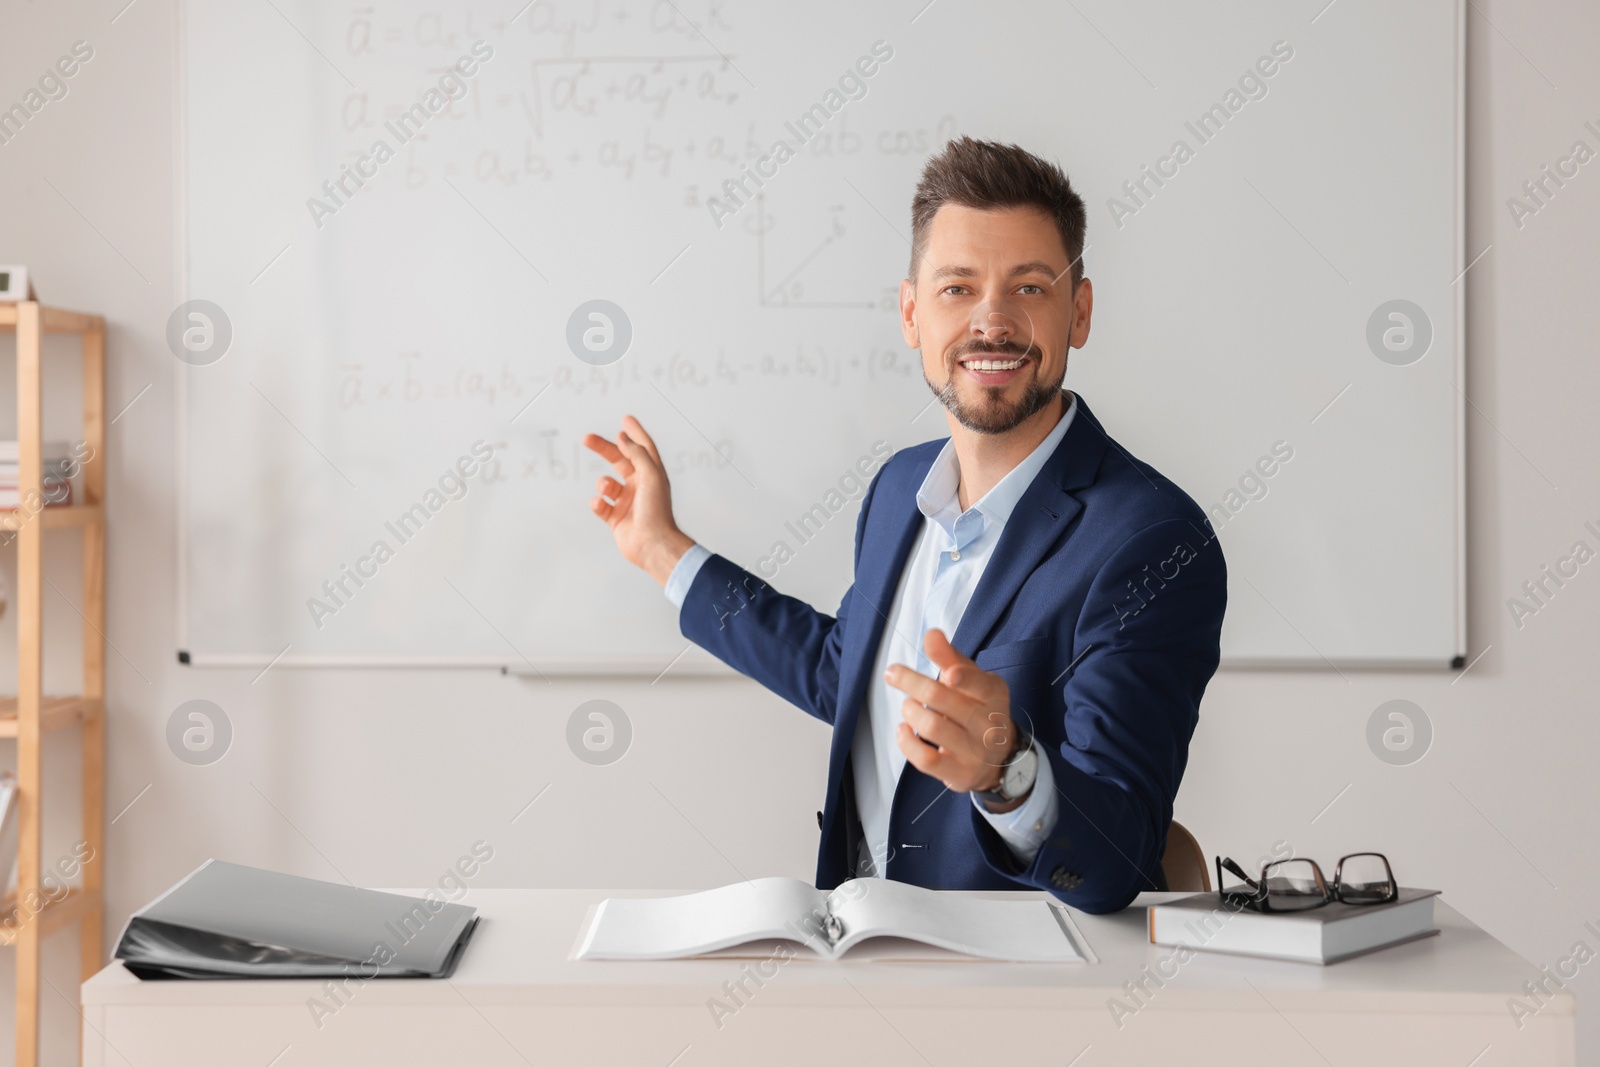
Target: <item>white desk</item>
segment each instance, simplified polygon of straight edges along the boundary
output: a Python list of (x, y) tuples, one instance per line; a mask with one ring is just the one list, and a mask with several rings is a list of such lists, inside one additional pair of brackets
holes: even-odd
[(325, 995), (313, 982), (141, 982), (114, 963), (81, 986), (86, 1067), (199, 1067), (331, 1064), (469, 1064), (486, 1067), (562, 1064), (628, 1064), (640, 1067), (771, 1064), (967, 1065), (998, 1062), (1033, 1067), (1167, 1064), (1452, 1065), (1573, 1065), (1574, 1000), (1562, 993), (1518, 1029), (1506, 1005), (1538, 971), (1442, 902), (1436, 908), (1441, 935), (1327, 967), (1198, 954), (1118, 1026), (1108, 1005), (1148, 965), (1152, 969), (1172, 951), (1147, 944), (1142, 906), (1111, 916), (1074, 915), (1100, 963), (1074, 966), (941, 962), (786, 962), (718, 1026), (709, 1007), (748, 962), (728, 959), (649, 963), (577, 962), (567, 959), (587, 905), (606, 896), (664, 894), (565, 890), (475, 890), (466, 898), (484, 918), (455, 976), (447, 981), (373, 981), (354, 988), (343, 1008), (317, 1025), (307, 999)]

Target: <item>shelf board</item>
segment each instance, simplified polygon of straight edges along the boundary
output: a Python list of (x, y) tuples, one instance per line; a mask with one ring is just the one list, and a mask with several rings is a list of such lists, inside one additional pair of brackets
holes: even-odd
[[(45, 529), (53, 529), (91, 526), (103, 522), (103, 507), (99, 505), (76, 504), (48, 506), (42, 509)], [(17, 508), (0, 509), (0, 531), (18, 531), (25, 524)]]
[[(41, 718), (41, 733), (48, 733), (80, 724), (103, 713), (103, 700), (73, 696), (45, 696), (42, 701)], [(0, 697), (0, 738), (16, 738), (19, 732), (18, 699), (14, 696)]]
[[(69, 887), (66, 894), (53, 899), (46, 898), (38, 917), (42, 923), (42, 934), (46, 936), (77, 920), (94, 913), (99, 903), (98, 894), (78, 887)], [(25, 923), (14, 920), (18, 909), (17, 893), (13, 892), (7, 894), (0, 904), (0, 947), (14, 945), (16, 940), (16, 931)]]
[[(100, 316), (47, 306), (41, 306), (41, 327), (45, 333), (83, 333), (93, 331), (104, 332), (104, 319)], [(19, 316), (17, 303), (0, 303), (0, 330), (15, 331)]]

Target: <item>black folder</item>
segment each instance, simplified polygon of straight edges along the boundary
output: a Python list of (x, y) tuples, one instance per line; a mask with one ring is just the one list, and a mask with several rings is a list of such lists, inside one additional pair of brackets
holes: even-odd
[(444, 978), (452, 974), (478, 922), (475, 908), (447, 901), (435, 894), (420, 899), (321, 881), (211, 859), (129, 919), (114, 954), (128, 970), (143, 979), (245, 979), (350, 977), (362, 979), (381, 977)]

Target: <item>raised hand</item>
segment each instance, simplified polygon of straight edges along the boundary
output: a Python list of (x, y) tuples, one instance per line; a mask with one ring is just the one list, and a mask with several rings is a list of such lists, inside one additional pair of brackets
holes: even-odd
[(883, 677), (888, 684), (908, 694), (901, 709), (904, 720), (897, 728), (897, 743), (909, 762), (922, 772), (941, 781), (954, 792), (993, 789), (1000, 781), (1002, 766), (1015, 745), (1018, 734), (1010, 714), (1009, 686), (1000, 676), (983, 670), (953, 647), (942, 631), (932, 628), (925, 633), (924, 650), (940, 672), (935, 679), (902, 664), (890, 664)]
[(596, 480), (597, 495), (590, 500), (590, 510), (610, 527), (623, 558), (648, 572), (664, 586), (675, 564), (694, 542), (677, 527), (672, 512), (669, 480), (655, 443), (635, 417), (627, 415), (614, 442), (591, 432), (581, 442), (608, 462), (622, 480), (605, 475)]

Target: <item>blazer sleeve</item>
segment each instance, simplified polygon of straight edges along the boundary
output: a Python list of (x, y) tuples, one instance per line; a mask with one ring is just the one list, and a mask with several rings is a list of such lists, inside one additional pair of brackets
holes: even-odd
[[(738, 671), (823, 721), (833, 725), (837, 709), (840, 663), (846, 624), (856, 592), (854, 581), (841, 602), (837, 616), (828, 616), (796, 598), (777, 592), (761, 578), (714, 552), (697, 572), (680, 610), (679, 622), (681, 634)], [(859, 566), (864, 528), (881, 469), (864, 496), (855, 532), (854, 563)]]
[(1023, 869), (993, 831), (975, 819), (974, 828), (991, 868), (1050, 892), (1071, 906), (1096, 914), (1125, 908), (1139, 892), (1158, 888), (1150, 876), (1158, 869), (1202, 695), (1219, 662), (1221, 626), (1226, 602), (1226, 570), (1221, 549), (1210, 528), (1198, 520), (1176, 519), (1148, 526), (1117, 551), (1096, 576), (1074, 630), (1075, 665), (1061, 684), (1065, 742), (1047, 754), (1061, 801), (1056, 826), (1030, 864)]

